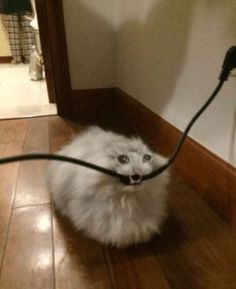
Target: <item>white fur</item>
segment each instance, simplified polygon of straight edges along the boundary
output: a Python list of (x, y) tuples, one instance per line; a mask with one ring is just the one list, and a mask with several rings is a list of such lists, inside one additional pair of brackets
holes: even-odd
[[(168, 173), (166, 172), (155, 178), (145, 181), (138, 185), (127, 186), (120, 182), (117, 178), (111, 177), (90, 169), (64, 162), (54, 161), (50, 163), (47, 176), (49, 188), (52, 193), (54, 202), (58, 210), (72, 221), (76, 229), (81, 230), (91, 237), (96, 239), (101, 242), (114, 245), (117, 247), (122, 247), (149, 240), (153, 234), (159, 233), (166, 212)], [(71, 143), (62, 149), (58, 154), (65, 155), (82, 159), (116, 171), (121, 174), (127, 175), (138, 174), (143, 175), (151, 172), (162, 165), (165, 161), (165, 159), (151, 151), (139, 138), (128, 138), (109, 131), (105, 131), (98, 127), (91, 127), (80, 135)], [(125, 154), (129, 156), (130, 160), (129, 164), (120, 164), (116, 158), (121, 154)], [(143, 162), (143, 156), (146, 152), (153, 156), (151, 162)]]

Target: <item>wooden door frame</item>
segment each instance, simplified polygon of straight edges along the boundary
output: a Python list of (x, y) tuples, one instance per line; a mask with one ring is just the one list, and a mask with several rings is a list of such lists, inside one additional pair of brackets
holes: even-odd
[(37, 14), (39, 27), (42, 51), (45, 65), (45, 70), (49, 93), (52, 100), (55, 100), (58, 110), (58, 114), (65, 117), (73, 117), (73, 97), (72, 93), (69, 69), (68, 57), (66, 40), (63, 9), (62, 0), (35, 0)]

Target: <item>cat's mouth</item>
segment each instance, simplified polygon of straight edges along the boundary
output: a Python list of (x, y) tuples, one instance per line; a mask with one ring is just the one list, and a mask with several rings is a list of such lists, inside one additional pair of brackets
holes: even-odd
[(123, 184), (128, 185), (139, 185), (141, 184), (143, 180), (143, 176), (138, 174), (135, 174), (131, 175), (120, 175), (120, 180)]
[(129, 176), (130, 184), (134, 185), (139, 184), (141, 184), (142, 180), (142, 176), (138, 174), (133, 174), (135, 175), (131, 175)]

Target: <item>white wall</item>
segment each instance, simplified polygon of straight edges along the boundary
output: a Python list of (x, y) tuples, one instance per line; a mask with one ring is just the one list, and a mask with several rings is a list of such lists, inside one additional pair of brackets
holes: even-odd
[[(183, 130), (189, 120), (206, 99), (215, 87), (225, 52), (232, 45), (236, 45), (236, 1), (207, 0), (171, 0), (120, 0), (120, 26), (118, 34), (118, 71), (117, 86), (134, 97), (153, 111), (180, 129)], [(190, 135), (197, 141), (230, 163), (236, 165), (236, 78), (231, 77), (225, 86), (222, 92), (194, 127)]]
[[(70, 68), (73, 89), (108, 87), (117, 86), (138, 100), (153, 111), (180, 129), (183, 130), (189, 120), (206, 99), (216, 85), (219, 72), (226, 50), (232, 45), (236, 45), (236, 1), (228, 0), (224, 1), (218, 0), (112, 0), (63, 0), (64, 9)], [(219, 156), (232, 164), (236, 165), (236, 78), (231, 77), (218, 97), (194, 127), (190, 135), (197, 141)]]
[(115, 31), (117, 23), (117, 13), (116, 0), (63, 0), (64, 16), (68, 49), (70, 70), (72, 86), (73, 89), (101, 88), (114, 86), (115, 74), (115, 51), (116, 35)]

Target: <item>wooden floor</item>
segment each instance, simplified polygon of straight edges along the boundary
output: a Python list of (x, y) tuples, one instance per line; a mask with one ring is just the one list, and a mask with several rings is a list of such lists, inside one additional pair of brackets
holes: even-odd
[[(69, 223), (53, 212), (49, 193), (46, 188), (44, 180), (44, 175), (47, 164), (46, 160), (32, 162), (11, 164), (0, 167), (0, 289), (7, 289), (101, 289), (210, 289), (229, 289), (236, 288), (236, 243), (228, 228), (214, 212), (185, 184), (173, 173), (170, 189), (170, 202), (169, 216), (162, 235), (154, 238), (150, 243), (123, 250), (119, 250), (103, 246), (75, 232)], [(39, 152), (54, 152), (71, 139), (75, 133), (79, 132), (86, 126), (85, 122), (74, 123), (63, 120), (58, 117), (43, 117), (39, 118), (4, 121), (0, 121), (0, 156), (8, 156), (22, 153)]]

